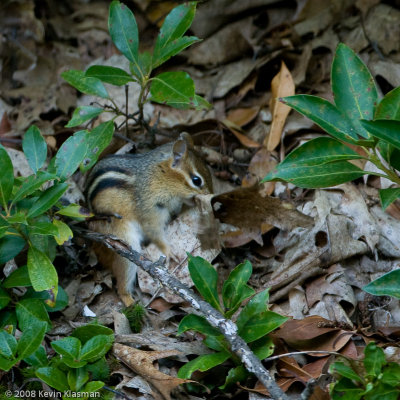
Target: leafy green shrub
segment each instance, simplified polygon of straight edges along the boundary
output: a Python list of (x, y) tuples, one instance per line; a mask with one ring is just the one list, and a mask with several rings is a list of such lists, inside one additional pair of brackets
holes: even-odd
[(333, 363), (330, 368), (331, 373), (334, 373), (338, 378), (336, 382), (332, 384), (330, 390), (333, 400), (376, 400), (380, 399), (389, 400), (397, 400), (400, 395), (400, 365), (394, 362), (387, 363), (383, 350), (372, 341), (366, 347), (364, 351), (365, 356), (363, 361), (348, 361), (344, 362), (340, 361)]
[[(339, 44), (332, 64), (331, 81), (335, 105), (324, 99), (310, 95), (299, 95), (284, 97), (281, 101), (312, 120), (328, 133), (331, 137), (320, 137), (310, 140), (293, 151), (271, 172), (262, 181), (282, 180), (306, 188), (316, 188), (332, 186), (356, 179), (366, 174), (387, 178), (399, 187), (400, 153), (400, 87), (394, 89), (379, 101), (377, 88), (372, 76), (363, 62), (350, 48), (343, 44)], [(400, 296), (398, 271), (393, 271), (371, 284), (364, 289), (372, 294)], [(379, 192), (382, 206), (385, 210), (393, 201), (400, 197), (400, 187), (381, 189)], [(361, 159), (373, 163), (381, 172), (366, 171), (347, 161)]]
[[(273, 353), (273, 344), (268, 334), (284, 323), (287, 318), (268, 310), (269, 293), (267, 289), (255, 295), (255, 291), (246, 284), (252, 273), (252, 267), (249, 261), (240, 264), (231, 272), (222, 289), (222, 304), (219, 298), (217, 289), (218, 281), (218, 274), (211, 264), (200, 257), (193, 257), (189, 255), (189, 269), (191, 277), (197, 289), (203, 298), (213, 307), (222, 313), (226, 318), (230, 318), (236, 313), (246, 300), (253, 296), (250, 300), (242, 309), (236, 319), (239, 334), (249, 345), (252, 350), (259, 359), (264, 359)], [(189, 379), (195, 370), (206, 371), (223, 363), (230, 358), (236, 366), (230, 369), (224, 384), (219, 388), (224, 389), (237, 382), (242, 382), (250, 375), (238, 358), (231, 351), (228, 343), (220, 331), (211, 326), (205, 318), (194, 314), (184, 316), (178, 327), (178, 335), (188, 330), (193, 330), (205, 335), (204, 343), (215, 352), (197, 357), (186, 364), (178, 371), (178, 378)]]

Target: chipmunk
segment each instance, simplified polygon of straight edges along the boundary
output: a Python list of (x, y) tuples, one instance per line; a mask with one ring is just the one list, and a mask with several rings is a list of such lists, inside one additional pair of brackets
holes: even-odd
[[(88, 203), (94, 213), (109, 216), (106, 220), (97, 220), (90, 223), (91, 229), (106, 234), (112, 234), (125, 241), (135, 250), (140, 252), (142, 244), (154, 243), (167, 258), (175, 258), (165, 239), (165, 228), (172, 218), (178, 215), (183, 204), (194, 205), (193, 199), (195, 195), (213, 193), (211, 174), (206, 165), (194, 149), (192, 138), (185, 132), (174, 142), (165, 144), (147, 153), (134, 155), (113, 155), (105, 157), (96, 164), (88, 177), (86, 188)], [(135, 279), (137, 266), (133, 263), (101, 245), (94, 249), (100, 257), (103, 264), (110, 266), (117, 282), (117, 291), (124, 304), (128, 306), (134, 303), (131, 293)]]

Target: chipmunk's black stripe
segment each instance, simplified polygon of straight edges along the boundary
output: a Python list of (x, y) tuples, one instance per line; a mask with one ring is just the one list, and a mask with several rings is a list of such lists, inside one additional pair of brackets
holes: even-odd
[(90, 202), (92, 202), (96, 195), (102, 191), (109, 188), (115, 188), (113, 187), (124, 189), (126, 189), (130, 186), (124, 180), (112, 178), (107, 178), (99, 181), (97, 185), (95, 187), (90, 194), (89, 201)]
[(116, 166), (108, 166), (105, 168), (100, 168), (92, 173), (90, 176), (90, 180), (89, 180), (86, 185), (88, 189), (89, 188), (96, 178), (108, 172), (115, 172), (125, 174), (129, 174), (127, 170)]

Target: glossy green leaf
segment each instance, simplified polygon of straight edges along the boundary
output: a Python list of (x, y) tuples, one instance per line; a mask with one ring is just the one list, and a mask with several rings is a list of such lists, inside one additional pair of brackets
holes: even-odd
[(229, 388), (237, 385), (237, 383), (241, 383), (245, 381), (250, 375), (250, 374), (243, 365), (239, 365), (239, 366), (230, 369), (226, 378), (224, 385), (220, 386), (219, 387), (220, 390), (224, 391)]
[(90, 381), (83, 387), (82, 392), (86, 392), (91, 393), (96, 392), (102, 388), (105, 385), (104, 382), (100, 381)]
[(264, 336), (257, 340), (252, 342), (250, 345), (250, 347), (254, 354), (261, 360), (262, 360), (272, 355), (275, 347), (273, 341), (270, 336)]
[(33, 171), (35, 173), (41, 168), (47, 156), (47, 145), (38, 128), (33, 124), (26, 132), (23, 138), (22, 145), (24, 153), (27, 159), (29, 165)]
[(189, 314), (184, 317), (181, 321), (178, 328), (177, 334), (180, 335), (188, 330), (194, 330), (208, 336), (208, 335), (213, 336), (220, 336), (221, 332), (217, 329), (211, 326), (207, 320), (204, 317), (193, 314)]
[(254, 290), (245, 290), (250, 288), (246, 285), (252, 273), (252, 265), (248, 260), (243, 263), (234, 268), (231, 272), (228, 278), (224, 283), (222, 291), (222, 295), (224, 306), (228, 309), (235, 308), (239, 302), (239, 304), (246, 298), (254, 294)]
[(358, 134), (369, 139), (369, 134), (359, 122), (362, 119), (371, 120), (374, 116), (375, 107), (378, 101), (378, 96), (376, 86), (374, 80), (367, 67), (354, 51), (341, 42), (337, 47), (331, 71), (332, 88), (337, 108), (349, 117), (356, 128)]
[(294, 184), (301, 187), (315, 188), (333, 186), (361, 177), (366, 173), (362, 170), (354, 165), (343, 160), (363, 158), (357, 153), (337, 140), (326, 137), (320, 137), (309, 141), (299, 147), (293, 151), (272, 171), (263, 179), (263, 182), (270, 180), (283, 180)]
[(190, 255), (188, 257), (188, 266), (191, 277), (197, 289), (205, 300), (213, 307), (218, 310), (222, 312), (219, 300), (217, 289), (218, 274), (214, 267), (210, 263), (204, 259), (200, 257), (194, 257)]
[(362, 288), (365, 291), (376, 296), (392, 296), (400, 299), (400, 284), (399, 286), (400, 278), (400, 269), (395, 270), (391, 271), (378, 278)]
[(391, 362), (388, 366), (384, 368), (381, 380), (384, 383), (391, 386), (398, 386), (398, 385), (400, 381), (400, 367), (399, 363)]
[(81, 342), (77, 338), (69, 336), (70, 337), (66, 337), (59, 340), (53, 341), (51, 343), (52, 348), (59, 354), (63, 356), (65, 356), (76, 359), (79, 359), (81, 350)]
[(128, 83), (133, 81), (132, 77), (128, 73), (122, 69), (117, 67), (107, 66), (96, 65), (89, 67), (87, 71), (85, 72), (85, 76), (97, 78), (104, 82), (118, 86), (122, 86)]
[(67, 81), (70, 85), (74, 87), (81, 92), (86, 94), (93, 95), (103, 98), (110, 98), (107, 91), (103, 84), (99, 79), (91, 77), (86, 77), (84, 71), (78, 70), (67, 70), (69, 71), (64, 71), (61, 75), (63, 79)]
[(4, 330), (0, 330), (0, 355), (8, 359), (12, 359), (15, 356), (17, 348), (17, 341), (14, 336), (10, 334)]
[[(55, 305), (52, 307), (48, 306), (45, 302), (45, 309), (49, 312), (54, 312), (59, 311), (65, 308), (68, 304), (68, 296), (64, 289), (60, 286), (58, 286), (57, 296)], [(44, 302), (52, 299), (49, 291), (36, 292), (31, 288), (29, 288), (23, 298), (31, 298), (40, 299)]]
[(28, 226), (28, 229), (29, 235), (36, 235), (34, 234), (43, 235), (48, 235), (53, 236), (58, 234), (58, 231), (56, 227), (50, 222), (43, 222), (35, 221), (33, 225)]
[(29, 356), (24, 358), (23, 361), (32, 366), (37, 368), (40, 367), (44, 367), (48, 365), (48, 361), (46, 351), (43, 346), (44, 345), (40, 345), (35, 352), (30, 355)]
[(133, 75), (140, 81), (142, 80), (143, 76), (145, 76), (149, 77), (151, 73), (152, 69), (152, 55), (149, 51), (145, 51), (141, 53), (139, 53), (138, 64), (137, 64), (130, 62), (130, 70), (132, 74)]
[(362, 120), (361, 123), (372, 135), (387, 142), (391, 144), (398, 149), (400, 149), (400, 121), (390, 120), (382, 120), (368, 121)]
[(53, 221), (53, 225), (56, 229), (57, 231), (54, 237), (54, 238), (59, 246), (60, 245), (73, 238), (73, 233), (69, 226), (65, 223), (62, 221), (55, 219)]
[(29, 218), (33, 218), (40, 215), (44, 213), (54, 205), (61, 197), (68, 188), (68, 184), (64, 182), (60, 183), (56, 183), (52, 186), (44, 191), (28, 211), (27, 216)]
[(2, 285), (6, 288), (20, 287), (24, 287), (31, 286), (31, 282), (29, 276), (28, 269), (26, 265), (24, 265), (13, 271), (4, 281)]
[(91, 106), (82, 106), (77, 108), (76, 108), (73, 113), (72, 117), (68, 123), (65, 127), (75, 127), (80, 125), (96, 117), (101, 114), (104, 110), (102, 108)]
[(257, 293), (246, 305), (242, 310), (239, 315), (236, 323), (239, 329), (243, 328), (248, 321), (252, 318), (268, 310), (269, 293), (269, 289), (266, 289), (261, 292)]
[(374, 386), (373, 388), (370, 392), (366, 394), (363, 400), (399, 400), (400, 393), (400, 389), (387, 385), (381, 382)]
[(379, 194), (382, 206), (384, 210), (394, 201), (398, 198), (400, 197), (400, 188), (389, 188), (385, 189), (381, 189), (379, 190)]
[(67, 378), (69, 386), (73, 391), (79, 391), (82, 387), (89, 379), (89, 375), (86, 369), (84, 368), (78, 368), (74, 369), (71, 369), (68, 373)]
[(221, 332), (219, 336), (215, 336), (207, 335), (203, 341), (204, 344), (211, 349), (218, 352), (223, 351), (229, 351), (230, 347), (228, 343), (222, 334), (221, 335)]
[(364, 390), (358, 386), (351, 380), (347, 378), (342, 378), (337, 382), (336, 382), (331, 392), (332, 400), (359, 400), (364, 399), (363, 394), (364, 396)]
[(85, 140), (87, 146), (87, 150), (85, 155), (82, 161), (81, 167), (81, 171), (85, 172), (94, 166), (103, 150), (108, 146), (112, 139), (115, 127), (113, 121), (108, 121), (98, 125), (96, 128), (87, 133)]
[(354, 380), (352, 381), (362, 382), (362, 380), (356, 372), (349, 366), (340, 361), (334, 363), (330, 366), (330, 370), (332, 373), (335, 372), (340, 375), (349, 379)]
[(179, 53), (186, 48), (201, 40), (194, 36), (184, 36), (186, 37), (181, 37), (169, 42), (161, 49), (156, 54), (156, 48), (153, 57), (153, 68), (155, 68), (162, 64), (170, 58), (175, 55)]
[(208, 110), (212, 108), (212, 105), (204, 98), (203, 97), (196, 94), (195, 97), (195, 103), (197, 103), (197, 106), (196, 104), (195, 109), (200, 110)]
[(65, 356), (62, 358), (62, 362), (67, 366), (74, 369), (80, 368), (87, 365), (87, 361), (83, 361), (77, 360), (73, 358), (67, 357), (69, 356)]
[(0, 239), (0, 265), (10, 260), (20, 253), (24, 248), (26, 244), (25, 240), (21, 236), (13, 235), (6, 235)]
[(97, 335), (88, 340), (83, 346), (81, 351), (80, 358), (83, 362), (84, 361), (92, 362), (104, 356), (111, 347), (113, 342), (113, 337), (109, 335)]
[(111, 38), (115, 45), (128, 60), (138, 66), (138, 57), (139, 37), (138, 30), (135, 18), (131, 10), (126, 5), (114, 0), (110, 5), (108, 25)]
[(15, 310), (10, 311), (10, 308), (3, 309), (5, 310), (0, 311), (0, 327), (3, 328), (11, 329), (13, 333), (14, 332), (15, 332), (17, 324), (17, 320)]
[(94, 337), (98, 335), (105, 335), (110, 336), (113, 338), (114, 331), (111, 329), (99, 324), (91, 323), (93, 324), (89, 324), (76, 328), (70, 335), (77, 338), (82, 342), (80, 343), (84, 344), (89, 340)]
[(47, 312), (44, 305), (43, 301), (36, 299), (24, 299), (19, 301), (16, 305), (16, 313), (18, 321), (19, 328), (23, 331), (34, 325), (38, 322), (46, 322), (47, 329), (51, 329), (51, 323)]
[(16, 193), (13, 199), (13, 204), (20, 200), (30, 195), (40, 188), (44, 183), (52, 180), (56, 178), (56, 175), (47, 173), (46, 171), (38, 171), (36, 175), (31, 175), (25, 179), (21, 186)]
[(246, 322), (244, 326), (240, 328), (238, 334), (248, 343), (256, 340), (271, 332), (276, 329), (289, 319), (271, 311), (266, 311), (262, 313), (252, 317)]
[(377, 376), (381, 373), (382, 368), (386, 363), (385, 355), (382, 349), (375, 344), (374, 342), (370, 342), (366, 347), (364, 351), (365, 356), (363, 361), (366, 372), (368, 375)]
[(87, 131), (82, 130), (77, 132), (72, 136), (67, 139), (62, 145), (58, 151), (55, 157), (55, 164), (58, 176), (62, 179), (66, 179), (72, 175), (77, 169), (84, 159), (86, 154), (88, 150)]
[(330, 102), (322, 98), (310, 95), (295, 95), (286, 97), (280, 100), (297, 111), (310, 119), (335, 138), (350, 143), (356, 143), (358, 139), (357, 130), (350, 120)]
[(109, 366), (105, 357), (103, 356), (102, 358), (93, 363), (88, 364), (84, 367), (89, 373), (91, 377), (92, 380), (103, 380), (101, 381), (107, 380), (110, 375), (110, 370)]
[[(2, 309), (8, 305), (11, 300), (11, 298), (8, 293), (8, 292), (3, 289), (3, 287), (0, 287), (0, 309)], [(5, 287), (4, 284), (3, 286)]]
[(397, 87), (386, 94), (384, 98), (380, 102), (376, 110), (375, 117), (374, 119), (383, 119), (400, 120), (400, 87)]
[(46, 254), (38, 249), (32, 246), (30, 246), (28, 251), (27, 264), (30, 279), (33, 287), (35, 291), (40, 291), (52, 289), (53, 291), (58, 285), (58, 276), (54, 266)]
[[(26, 213), (22, 211), (21, 212), (17, 212), (7, 217), (7, 222), (10, 224), (15, 224), (13, 223), (20, 224), (27, 224), (27, 220)], [(7, 227), (9, 228), (8, 230), (11, 228)]]
[(57, 368), (49, 366), (51, 367), (45, 367), (37, 369), (35, 373), (37, 377), (46, 383), (46, 384), (55, 389), (62, 392), (69, 390), (68, 382), (66, 374)]
[(0, 202), (4, 209), (7, 209), (7, 204), (11, 194), (14, 183), (14, 177), (13, 166), (10, 158), (7, 152), (4, 147), (0, 145), (0, 172), (1, 170), (0, 179)]
[(181, 108), (185, 109), (197, 106), (197, 102), (195, 98), (195, 90), (194, 83), (189, 74), (183, 71), (172, 71), (162, 73), (152, 78), (152, 82), (150, 88), (151, 100), (155, 102), (172, 106), (176, 108)]
[(194, 372), (198, 370), (203, 372), (208, 370), (216, 366), (221, 364), (231, 357), (229, 352), (220, 352), (218, 353), (208, 354), (200, 356), (190, 361), (180, 368), (178, 372), (178, 377), (182, 379), (189, 379)]
[(383, 140), (379, 140), (377, 145), (379, 152), (387, 163), (394, 168), (398, 170), (400, 170), (400, 149), (396, 148), (390, 144)]
[(58, 212), (57, 210), (56, 214), (67, 216), (73, 218), (87, 218), (93, 216), (93, 212), (92, 214), (88, 209), (77, 204), (69, 204), (68, 206), (61, 208)]
[(8, 371), (17, 363), (17, 359), (9, 360), (4, 357), (0, 356), (0, 370), (4, 371)]
[(34, 353), (38, 348), (43, 340), (47, 327), (47, 323), (43, 321), (35, 321), (23, 330), (22, 334), (18, 342), (17, 355), (18, 353), (18, 359), (23, 359)]

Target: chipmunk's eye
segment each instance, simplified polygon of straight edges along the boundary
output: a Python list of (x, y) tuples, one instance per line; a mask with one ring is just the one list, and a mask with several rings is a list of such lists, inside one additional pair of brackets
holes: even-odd
[(194, 185), (198, 187), (200, 187), (202, 184), (202, 179), (198, 176), (197, 175), (193, 175), (191, 178)]

